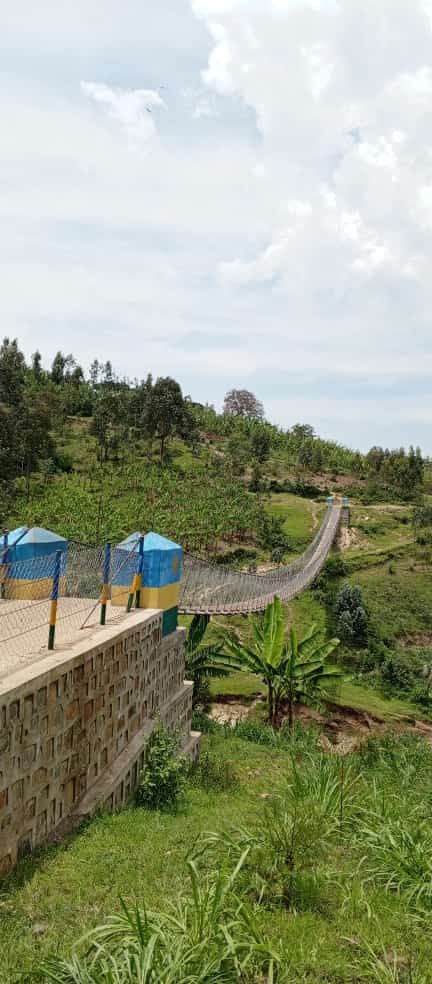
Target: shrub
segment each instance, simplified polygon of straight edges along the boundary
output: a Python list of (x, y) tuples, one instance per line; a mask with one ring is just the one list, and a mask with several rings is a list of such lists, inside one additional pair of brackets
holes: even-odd
[(146, 763), (140, 775), (136, 795), (136, 804), (147, 809), (154, 809), (175, 808), (185, 789), (187, 778), (188, 764), (185, 758), (179, 755), (179, 737), (171, 734), (161, 727), (157, 727), (153, 732), (148, 743), (146, 754)]
[(220, 758), (208, 752), (204, 752), (192, 766), (190, 772), (190, 779), (193, 784), (199, 786), (207, 792), (215, 790), (222, 792), (233, 791), (238, 785), (238, 777), (231, 763)]
[(345, 583), (338, 593), (336, 600), (335, 607), (336, 624), (337, 632), (342, 642), (348, 645), (365, 645), (367, 640), (367, 631), (368, 627), (366, 610), (364, 605), (361, 587)]
[(193, 713), (192, 722), (192, 729), (205, 734), (224, 734), (225, 730), (224, 726), (213, 720), (205, 713), (201, 710), (195, 709)]

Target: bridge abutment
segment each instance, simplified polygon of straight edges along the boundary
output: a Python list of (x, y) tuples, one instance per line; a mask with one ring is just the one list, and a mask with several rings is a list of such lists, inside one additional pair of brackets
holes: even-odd
[(145, 760), (145, 745), (158, 720), (170, 729), (181, 732), (185, 750), (193, 757), (197, 751), (199, 735), (191, 732), (193, 684), (184, 680), (185, 630), (179, 629), (162, 639), (163, 612), (137, 610), (123, 624), (100, 627), (84, 640), (45, 656), (23, 669), (17, 669), (0, 683), (0, 877), (6, 876), (18, 859), (54, 837), (60, 837), (66, 828), (101, 809), (110, 811), (118, 809), (130, 798)]

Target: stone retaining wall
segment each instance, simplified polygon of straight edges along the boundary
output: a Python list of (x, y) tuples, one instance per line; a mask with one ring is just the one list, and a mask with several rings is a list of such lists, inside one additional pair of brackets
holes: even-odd
[(170, 728), (182, 731), (186, 744), (192, 752), (198, 739), (190, 733), (192, 710), (192, 685), (184, 681), (184, 630), (179, 630), (162, 640), (162, 612), (133, 612), (122, 626), (101, 628), (72, 648), (45, 656), (25, 670), (17, 671), (0, 685), (0, 877), (5, 876), (18, 859), (45, 841), (64, 825), (68, 817), (92, 812), (101, 807), (111, 809), (120, 807), (132, 792), (144, 760), (145, 742), (158, 719)]

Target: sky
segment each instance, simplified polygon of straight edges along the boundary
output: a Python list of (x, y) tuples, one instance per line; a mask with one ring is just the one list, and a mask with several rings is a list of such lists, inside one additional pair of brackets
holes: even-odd
[(320, 434), (359, 448), (416, 444), (432, 454), (432, 337), (432, 0), (223, 0), (15, 0), (0, 9), (0, 307), (2, 334), (18, 338), (27, 356), (39, 347), (47, 365), (58, 349), (73, 353), (85, 368), (95, 358), (111, 361), (119, 373), (134, 377), (173, 375), (193, 399), (220, 406), (228, 388), (251, 388), (262, 401), (268, 418), (286, 428), (298, 421), (311, 423)]

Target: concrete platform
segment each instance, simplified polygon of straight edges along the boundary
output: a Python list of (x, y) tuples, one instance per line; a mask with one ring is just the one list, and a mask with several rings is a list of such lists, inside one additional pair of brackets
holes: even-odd
[[(0, 600), (0, 681), (16, 670), (36, 662), (48, 654), (47, 644), (50, 607), (50, 601)], [(64, 597), (59, 599), (56, 632), (55, 650), (67, 649), (97, 630), (100, 619), (100, 604), (93, 599)], [(122, 625), (128, 617), (124, 608), (114, 607), (107, 605), (107, 625)]]

